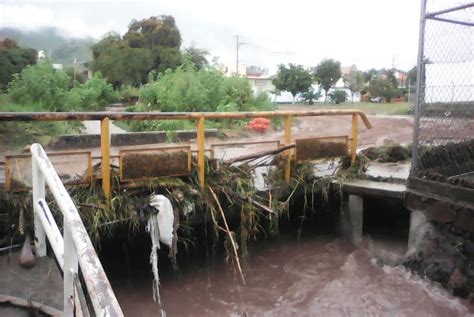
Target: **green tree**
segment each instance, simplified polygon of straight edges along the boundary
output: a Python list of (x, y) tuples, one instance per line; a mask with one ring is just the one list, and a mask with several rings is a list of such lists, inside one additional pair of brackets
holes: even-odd
[(197, 48), (192, 45), (192, 46), (189, 47), (184, 49), (183, 56), (183, 60), (187, 60), (191, 61), (195, 65), (197, 69), (202, 69), (208, 66), (210, 64), (209, 63), (206, 57), (210, 53), (206, 50)]
[(391, 80), (387, 78), (379, 77), (374, 77), (370, 82), (369, 90), (372, 96), (380, 96), (385, 98), (387, 102), (390, 102), (392, 98), (396, 96), (398, 91), (397, 88)]
[(412, 86), (416, 85), (417, 81), (417, 68), (415, 65), (413, 68), (408, 71), (407, 76), (407, 82), (411, 84)]
[(65, 104), (65, 98), (68, 91), (68, 85), (70, 78), (65, 71), (54, 69), (50, 63), (45, 62), (39, 64), (26, 66), (19, 74), (12, 75), (14, 76), (8, 87), (8, 93), (13, 102), (25, 105), (34, 104), (41, 104), (44, 109), (50, 111), (64, 111), (68, 110)]
[(22, 69), (28, 65), (31, 65), (36, 63), (37, 52), (33, 49), (27, 48), (20, 48), (15, 41), (8, 38), (3, 39), (5, 40), (0, 40), (0, 91), (5, 91), (14, 74), (21, 72)]
[(69, 91), (66, 97), (66, 103), (71, 110), (82, 110), (97, 111), (104, 110), (107, 105), (116, 100), (118, 96), (114, 90), (112, 85), (106, 82), (101, 76), (100, 72), (96, 72), (92, 78), (84, 83), (76, 86)]
[(94, 60), (92, 64), (93, 69), (101, 72), (110, 83), (117, 87), (123, 85), (138, 85), (146, 82), (148, 72), (153, 69), (153, 59), (152, 52), (146, 48), (129, 46), (122, 40), (118, 34), (110, 33), (92, 48)]
[(192, 62), (186, 62), (175, 70), (169, 69), (160, 75), (157, 80), (143, 86), (139, 92), (139, 97), (142, 104), (149, 105), (151, 110), (159, 110), (164, 112), (183, 111), (214, 111), (219, 110), (224, 111), (267, 110), (272, 107), (268, 97), (264, 98), (260, 96), (255, 97), (248, 81), (246, 78), (235, 76), (229, 78), (225, 77), (223, 73), (212, 67), (198, 70)]
[(279, 68), (276, 77), (273, 81), (276, 89), (282, 91), (288, 91), (292, 94), (294, 103), (295, 98), (298, 93), (304, 93), (308, 91), (311, 86), (313, 79), (310, 73), (304, 69), (302, 65), (295, 65), (290, 63), (287, 68), (284, 64), (279, 65)]
[(357, 70), (351, 70), (350, 72), (344, 80), (347, 86), (350, 90), (352, 94), (352, 103), (354, 102), (353, 97), (354, 99), (354, 94), (363, 90), (365, 84), (365, 80), (364, 76), (362, 72)]
[(363, 73), (365, 81), (365, 83), (367, 83), (378, 74), (378, 71), (376, 69), (372, 68), (367, 71), (364, 71)]
[(123, 37), (113, 33), (107, 35), (98, 43), (92, 47), (93, 59), (92, 68), (97, 71), (101, 72), (107, 80), (117, 87), (123, 85), (131, 85), (138, 86), (146, 82), (150, 72), (162, 72), (169, 68), (175, 68), (181, 64), (181, 54), (180, 50), (181, 40), (181, 36), (173, 17), (169, 16), (161, 16), (157, 17), (152, 17), (138, 21), (134, 20), (130, 23), (128, 31)]
[(317, 78), (321, 86), (325, 91), (325, 95), (326, 97), (329, 90), (338, 80), (341, 76), (340, 62), (336, 61), (332, 59), (326, 59), (322, 61), (316, 68), (314, 74), (315, 78)]
[(394, 71), (392, 70), (386, 70), (385, 73), (387, 79), (391, 82), (393, 86), (397, 88), (399, 85), (399, 83), (397, 79), (394, 74)]

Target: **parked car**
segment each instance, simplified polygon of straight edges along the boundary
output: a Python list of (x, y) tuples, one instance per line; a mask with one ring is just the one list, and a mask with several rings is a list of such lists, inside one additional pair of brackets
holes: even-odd
[(386, 103), (386, 99), (384, 97), (380, 97), (381, 96), (377, 97), (374, 97), (369, 100), (372, 103)]

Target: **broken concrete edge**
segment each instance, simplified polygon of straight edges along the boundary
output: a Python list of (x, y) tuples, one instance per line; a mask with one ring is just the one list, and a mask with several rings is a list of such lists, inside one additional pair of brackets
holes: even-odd
[[(121, 133), (111, 134), (111, 146), (122, 146), (148, 144), (162, 143), (166, 143), (170, 138), (174, 141), (183, 142), (192, 140), (197, 138), (197, 134), (195, 130), (177, 130), (170, 132), (162, 131), (140, 132)], [(48, 147), (52, 149), (69, 149), (92, 148), (100, 147), (100, 134), (86, 134), (82, 135), (61, 135), (56, 137), (49, 143)], [(205, 132), (205, 137), (218, 137), (218, 129), (207, 129)]]

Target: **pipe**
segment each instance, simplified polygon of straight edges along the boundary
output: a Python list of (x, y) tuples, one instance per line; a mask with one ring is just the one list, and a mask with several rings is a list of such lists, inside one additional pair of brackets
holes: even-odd
[(0, 112), (0, 121), (61, 121), (78, 120), (82, 121), (93, 120), (101, 120), (108, 118), (111, 120), (196, 120), (202, 117), (206, 119), (238, 119), (264, 117), (284, 117), (291, 116), (295, 117), (314, 116), (333, 116), (358, 114), (361, 118), (368, 129), (372, 127), (367, 117), (362, 111), (355, 109), (348, 109), (346, 110), (323, 110), (301, 111), (271, 111), (249, 112)]

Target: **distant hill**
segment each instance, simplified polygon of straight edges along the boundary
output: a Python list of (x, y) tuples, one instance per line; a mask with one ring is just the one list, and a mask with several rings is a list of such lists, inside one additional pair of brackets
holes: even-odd
[(46, 51), (47, 57), (50, 57), (54, 63), (68, 65), (72, 64), (75, 57), (81, 63), (87, 62), (92, 60), (92, 53), (90, 47), (97, 41), (92, 38), (71, 38), (61, 35), (58, 29), (54, 28), (43, 28), (36, 31), (24, 31), (13, 28), (0, 28), (0, 38), (11, 38), (16, 40), (20, 47), (24, 47), (33, 48), (37, 50), (42, 50)]

